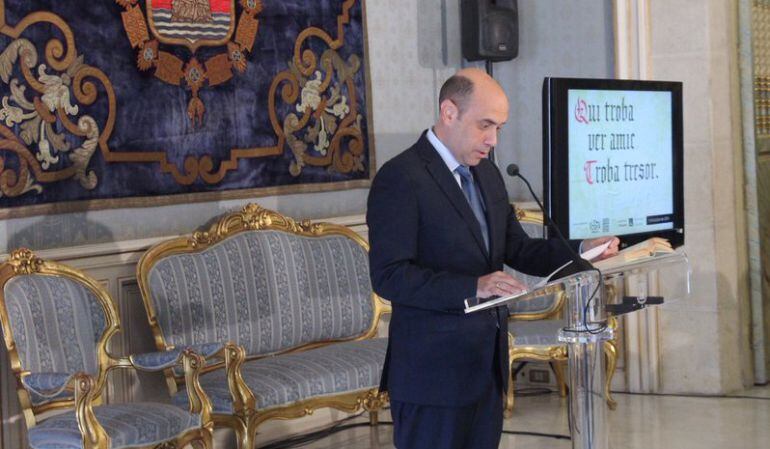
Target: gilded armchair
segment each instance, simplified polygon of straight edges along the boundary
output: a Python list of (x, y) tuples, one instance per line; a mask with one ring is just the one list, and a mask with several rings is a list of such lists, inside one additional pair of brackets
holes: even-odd
[[(94, 280), (78, 271), (57, 263), (39, 259), (29, 250), (21, 249), (13, 252), (9, 260), (0, 265), (0, 321), (12, 369), (17, 381), (17, 393), (26, 423), (28, 445), (34, 449), (62, 449), (179, 448), (191, 444), (200, 449), (211, 448), (212, 427), (210, 403), (200, 387), (198, 377), (205, 362), (201, 356), (190, 350), (182, 350), (122, 357), (112, 356), (107, 349), (108, 342), (120, 329), (117, 308), (105, 290)], [(141, 403), (103, 404), (107, 375), (110, 370), (131, 368), (146, 371), (160, 371), (182, 365), (183, 374), (194, 387), (189, 389), (190, 409), (184, 410), (169, 404), (145, 402)], [(46, 412), (59, 410), (63, 412), (52, 416)]]
[[(548, 362), (554, 371), (560, 395), (565, 397), (567, 389), (564, 372), (567, 360), (567, 346), (557, 340), (558, 331), (566, 325), (562, 317), (562, 310), (565, 301), (564, 292), (555, 285), (509, 305), (509, 376), (509, 389), (506, 396), (505, 411), (506, 416), (511, 416), (514, 403), (514, 375), (513, 364), (519, 361), (535, 361)], [(543, 217), (540, 211), (516, 209), (517, 217), (528, 236), (535, 237), (543, 237)], [(611, 340), (604, 343), (604, 349), (607, 363), (605, 392), (608, 406), (613, 410), (616, 404), (611, 395), (610, 387), (616, 364), (617, 354), (615, 341)], [(507, 268), (509, 272), (531, 286), (539, 282), (541, 278), (527, 275)], [(612, 318), (610, 325), (616, 327), (616, 322)]]

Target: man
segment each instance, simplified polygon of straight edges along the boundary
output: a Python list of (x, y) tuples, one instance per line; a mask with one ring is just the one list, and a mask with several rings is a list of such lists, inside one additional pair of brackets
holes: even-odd
[[(373, 182), (368, 201), (367, 222), (369, 227), (371, 276), (375, 292), (393, 303), (388, 350), (380, 388), (390, 393), (395, 445), (398, 449), (427, 448), (497, 448), (501, 437), (503, 393), (507, 383), (507, 308), (503, 307), (468, 315), (463, 314), (464, 298), (510, 295), (526, 288), (520, 281), (501, 271), (504, 263), (532, 275), (545, 275), (571, 258), (561, 242), (528, 238), (517, 221), (499, 171), (486, 157), (496, 144), (498, 132), (508, 118), (508, 101), (501, 87), (483, 71), (465, 68), (449, 79), (440, 90), (438, 121), (411, 147), (383, 165)], [(608, 240), (604, 238), (583, 242), (585, 250)], [(602, 256), (617, 253), (617, 238)]]

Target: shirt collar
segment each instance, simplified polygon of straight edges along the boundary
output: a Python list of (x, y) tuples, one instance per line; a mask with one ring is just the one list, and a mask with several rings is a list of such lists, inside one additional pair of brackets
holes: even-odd
[(454, 173), (457, 167), (461, 165), (456, 159), (451, 152), (439, 139), (435, 134), (431, 127), (427, 132), (427, 138), (439, 154), (451, 173), (455, 174)]

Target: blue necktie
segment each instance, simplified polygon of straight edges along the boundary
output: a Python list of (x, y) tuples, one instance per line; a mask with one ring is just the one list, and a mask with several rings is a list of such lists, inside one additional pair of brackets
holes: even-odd
[(487, 250), (489, 250), (489, 242), (488, 231), (483, 202), (478, 189), (475, 184), (468, 167), (461, 165), (454, 170), (460, 175), (462, 188), (466, 198), (480, 226), (483, 239)]

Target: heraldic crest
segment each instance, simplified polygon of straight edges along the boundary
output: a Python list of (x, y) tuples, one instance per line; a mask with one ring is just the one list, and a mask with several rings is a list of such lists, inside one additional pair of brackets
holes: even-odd
[[(233, 76), (233, 70), (242, 73), (246, 70), (247, 63), (245, 55), (251, 52), (255, 41), (259, 22), (257, 18), (263, 7), (261, 0), (239, 0), (242, 8), (236, 27), (235, 0), (144, 0), (146, 10), (142, 10), (139, 0), (115, 0), (126, 10), (121, 13), (125, 31), (132, 47), (137, 49), (137, 67), (143, 71), (154, 69), (154, 76), (171, 85), (183, 85), (191, 91), (192, 97), (188, 104), (187, 114), (193, 126), (202, 124), (205, 107), (197, 92), (206, 84), (212, 87), (229, 81)], [(210, 57), (202, 63), (195, 58), (196, 49), (203, 46), (215, 47), (220, 46), (225, 47), (222, 52)], [(192, 56), (186, 62), (170, 52), (162, 50), (161, 45), (187, 46)]]

